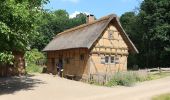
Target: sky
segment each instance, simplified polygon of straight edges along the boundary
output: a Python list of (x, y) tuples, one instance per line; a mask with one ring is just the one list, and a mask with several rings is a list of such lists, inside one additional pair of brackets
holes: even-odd
[(142, 1), (143, 0), (50, 0), (50, 3), (46, 4), (48, 5), (44, 5), (44, 8), (47, 9), (53, 10), (62, 9), (66, 10), (69, 14), (71, 18), (74, 17), (75, 17), (75, 15), (81, 12), (84, 13), (88, 14), (92, 14), (95, 15), (96, 18), (100, 18), (100, 17), (108, 15), (113, 13), (119, 15), (117, 16), (121, 16), (124, 13), (130, 11), (135, 11), (139, 6)]

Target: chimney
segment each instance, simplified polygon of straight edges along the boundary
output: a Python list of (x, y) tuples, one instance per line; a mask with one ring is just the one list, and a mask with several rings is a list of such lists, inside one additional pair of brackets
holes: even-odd
[(90, 23), (94, 21), (95, 19), (94, 15), (90, 14), (88, 15), (87, 15), (86, 19), (86, 23)]

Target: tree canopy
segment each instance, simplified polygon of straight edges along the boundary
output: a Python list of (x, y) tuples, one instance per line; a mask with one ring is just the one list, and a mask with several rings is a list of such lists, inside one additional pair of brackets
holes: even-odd
[[(33, 0), (35, 1), (29, 0), (1, 0), (0, 7), (0, 45), (0, 61), (3, 62), (7, 62), (11, 60), (11, 53), (14, 51), (23, 51), (27, 50), (30, 46), (30, 42), (34, 40), (38, 33), (36, 30), (37, 25), (38, 27), (38, 22), (37, 18), (39, 17), (41, 9), (40, 9), (42, 4), (48, 1), (44, 0)], [(7, 58), (9, 59), (4, 59)]]
[(0, 33), (0, 62), (4, 62), (7, 63), (11, 62), (12, 56), (12, 52), (16, 51), (20, 51), (24, 52), (30, 49), (35, 48), (42, 50), (56, 34), (60, 32), (75, 26), (85, 23), (86, 14), (81, 14), (77, 15), (77, 17), (70, 19), (69, 16), (68, 12), (64, 10), (48, 11), (43, 9), (42, 5), (48, 2), (48, 0), (2, 0), (0, 4)]
[(55, 35), (67, 29), (83, 24), (86, 22), (86, 14), (81, 13), (79, 14), (74, 18), (69, 18), (69, 15), (67, 11), (63, 10), (57, 10), (55, 11), (44, 11), (40, 19), (41, 21), (41, 22), (38, 28), (37, 29), (37, 30), (39, 34), (38, 38), (35, 39), (32, 44), (32, 48), (39, 48), (37, 49), (42, 50), (52, 39)]
[(130, 56), (130, 66), (132, 66), (132, 64), (136, 64), (143, 68), (148, 67), (160, 67), (164, 66), (166, 67), (170, 66), (170, 61), (169, 63), (170, 57), (170, 53), (169, 51), (170, 45), (170, 1), (168, 0), (144, 0), (141, 5), (140, 8), (139, 13), (135, 14), (134, 12), (128, 12), (122, 15), (120, 19), (123, 26), (126, 31), (139, 50), (141, 52), (137, 55), (134, 55)]

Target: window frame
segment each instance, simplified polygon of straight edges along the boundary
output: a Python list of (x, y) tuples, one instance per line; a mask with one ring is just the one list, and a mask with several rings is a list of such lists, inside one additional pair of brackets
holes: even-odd
[(108, 30), (108, 39), (110, 39), (110, 40), (114, 38), (113, 33), (114, 35), (114, 31), (112, 30)]
[[(111, 56), (106, 55), (108, 56), (103, 57), (105, 58), (104, 62), (105, 60), (105, 64), (109, 64), (110, 60), (109, 61), (110, 57)], [(107, 57), (107, 61), (106, 63), (106, 59)]]
[[(107, 55), (103, 56), (101, 58), (101, 64), (119, 64), (119, 56)], [(107, 58), (107, 59), (106, 60), (106, 58)], [(116, 59), (117, 59), (117, 60), (116, 61)]]
[[(110, 64), (115, 64), (115, 58), (117, 57), (113, 56), (110, 56)], [(114, 59), (112, 59), (112, 58), (113, 58)], [(113, 60), (113, 63), (112, 61)]]

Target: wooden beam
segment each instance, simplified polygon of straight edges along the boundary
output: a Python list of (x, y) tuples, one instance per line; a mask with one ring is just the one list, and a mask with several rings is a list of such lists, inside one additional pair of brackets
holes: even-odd
[(118, 48), (111, 46), (97, 46), (94, 48), (104, 48), (117, 49), (128, 50), (128, 48), (126, 48), (122, 47)]

